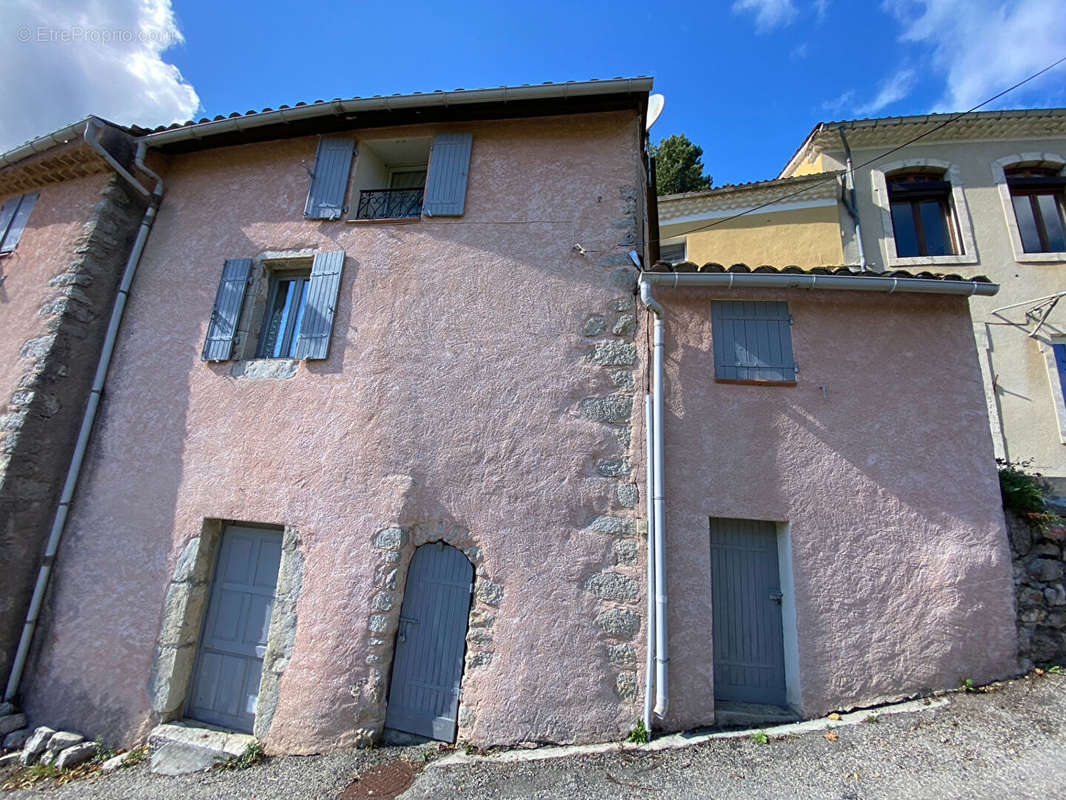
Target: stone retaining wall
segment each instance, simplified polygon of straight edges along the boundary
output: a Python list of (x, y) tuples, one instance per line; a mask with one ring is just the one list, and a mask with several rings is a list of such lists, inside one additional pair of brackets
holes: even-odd
[(1019, 645), (1019, 670), (1028, 671), (1035, 664), (1047, 663), (1066, 664), (1066, 596), (1064, 552), (1066, 529), (1060, 524), (1044, 528), (1008, 511), (1006, 517), (1014, 565)]

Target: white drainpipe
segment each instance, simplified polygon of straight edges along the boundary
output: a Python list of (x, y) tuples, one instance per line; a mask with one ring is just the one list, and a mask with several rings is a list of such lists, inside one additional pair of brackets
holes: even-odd
[(654, 682), (655, 629), (654, 615), (655, 609), (655, 552), (653, 547), (654, 527), (653, 518), (654, 514), (653, 493), (654, 489), (653, 474), (653, 407), (651, 395), (645, 395), (645, 416), (646, 476), (645, 494), (648, 529), (646, 542), (647, 560), (646, 652), (645, 673), (645, 698), (643, 720), (646, 731), (651, 732)]
[(653, 314), (652, 383), (652, 457), (649, 463), (653, 477), (652, 486), (653, 512), (651, 522), (651, 541), (654, 552), (655, 646), (655, 715), (662, 718), (668, 709), (668, 655), (666, 614), (667, 606), (664, 494), (663, 395), (663, 363), (664, 309), (651, 295), (649, 282), (645, 282), (643, 272), (639, 283), (641, 300)]
[(102, 347), (100, 356), (73, 454), (63, 486), (59, 504), (54, 519), (4, 694), (5, 701), (13, 701), (18, 693), (21, 679), (32, 644), (42, 604), (65, 525), (96, 415), (129, 292), (148, 234), (151, 229), (163, 192), (163, 180), (143, 163), (145, 148), (142, 142), (137, 151), (136, 161), (137, 167), (156, 180), (155, 188), (149, 193), (130, 173), (115, 162), (100, 146), (94, 135), (98, 129), (91, 117), (86, 123), (84, 135), (86, 142), (101, 154), (138, 193), (149, 197), (149, 202), (125, 266)]

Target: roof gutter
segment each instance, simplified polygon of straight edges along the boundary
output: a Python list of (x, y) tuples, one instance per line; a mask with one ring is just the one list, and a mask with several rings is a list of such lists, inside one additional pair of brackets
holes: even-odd
[(992, 296), (999, 292), (999, 285), (987, 282), (862, 275), (838, 275), (725, 272), (720, 273), (642, 272), (639, 279), (642, 284), (670, 287), (702, 287), (840, 290), (894, 293), (913, 293), (974, 296)]
[(9, 166), (32, 156), (46, 151), (54, 147), (68, 143), (73, 140), (82, 138), (88, 122), (94, 118), (89, 117), (46, 135), (37, 138), (18, 147), (0, 155), (0, 169)]
[(444, 107), (497, 102), (512, 102), (542, 99), (555, 99), (624, 93), (642, 94), (650, 91), (653, 85), (652, 78), (630, 78), (624, 79), (530, 86), (508, 87), (353, 99), (301, 106), (189, 125), (183, 127), (147, 134), (143, 138), (151, 148), (179, 142), (281, 123), (289, 123), (311, 118), (365, 113), (375, 111), (395, 111), (418, 108)]

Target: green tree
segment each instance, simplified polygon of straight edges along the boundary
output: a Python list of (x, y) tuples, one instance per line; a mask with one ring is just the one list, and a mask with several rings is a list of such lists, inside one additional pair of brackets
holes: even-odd
[(683, 134), (676, 134), (661, 139), (659, 143), (651, 147), (651, 154), (656, 160), (656, 187), (658, 196), (708, 189), (712, 186), (712, 177), (704, 174), (704, 166), (701, 159), (703, 152), (702, 148), (694, 144)]

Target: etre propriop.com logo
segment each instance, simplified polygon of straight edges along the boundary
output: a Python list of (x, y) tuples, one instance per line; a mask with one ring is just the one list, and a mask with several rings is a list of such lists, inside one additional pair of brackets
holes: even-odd
[(80, 26), (59, 27), (39, 25), (21, 25), (16, 28), (15, 34), (18, 43), (71, 44), (99, 44), (149, 42), (167, 45), (177, 43), (178, 33), (164, 30), (137, 30), (126, 28), (104, 28)]

